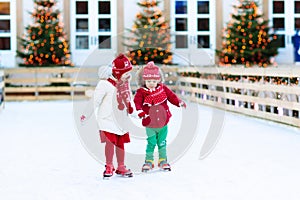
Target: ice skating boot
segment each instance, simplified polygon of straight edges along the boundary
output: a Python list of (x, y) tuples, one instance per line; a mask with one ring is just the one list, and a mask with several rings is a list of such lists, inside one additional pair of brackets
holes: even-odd
[(127, 169), (125, 165), (122, 165), (118, 166), (118, 167), (116, 171), (116, 174), (120, 175), (124, 177), (133, 177), (133, 174), (130, 169)]
[(142, 167), (142, 172), (147, 172), (152, 169), (154, 168), (154, 162), (151, 160), (146, 160)]
[(165, 171), (171, 171), (171, 167), (169, 163), (168, 164), (167, 160), (163, 159), (159, 161), (158, 166), (159, 168)]
[(115, 170), (113, 166), (114, 165), (105, 165), (105, 171), (103, 173), (103, 179), (107, 180), (110, 179), (113, 175), (114, 170)]

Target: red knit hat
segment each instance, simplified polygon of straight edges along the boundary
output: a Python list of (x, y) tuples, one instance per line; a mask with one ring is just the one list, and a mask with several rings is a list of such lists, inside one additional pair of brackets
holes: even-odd
[(142, 75), (144, 80), (154, 79), (157, 80), (161, 79), (161, 75), (160, 72), (159, 67), (155, 65), (153, 61), (149, 61), (151, 62), (148, 62), (146, 66), (144, 67), (143, 71), (143, 75)]
[(113, 60), (112, 65), (112, 72), (114, 76), (118, 79), (120, 79), (123, 74), (131, 70), (132, 69), (132, 65), (128, 58), (123, 54), (119, 54), (118, 57)]

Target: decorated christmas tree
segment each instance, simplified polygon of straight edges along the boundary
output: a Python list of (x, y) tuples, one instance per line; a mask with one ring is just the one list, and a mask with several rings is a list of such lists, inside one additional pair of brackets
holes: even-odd
[(17, 52), (17, 56), (23, 59), (23, 63), (20, 64), (20, 66), (71, 66), (70, 54), (69, 45), (64, 32), (63, 28), (63, 24), (61, 21), (61, 15), (59, 10), (53, 10), (57, 2), (56, 0), (34, 0), (34, 10), (31, 14), (34, 20), (33, 24), (28, 25), (26, 28), (26, 34), (24, 34), (22, 38), (19, 38), (21, 45), (21, 50)]
[(134, 23), (133, 27), (130, 31), (129, 36), (125, 37), (124, 45), (127, 46), (129, 51), (128, 56), (132, 63), (133, 64), (143, 64), (149, 61), (154, 61), (155, 63), (166, 64), (171, 64), (172, 60), (171, 46), (170, 37), (170, 29), (169, 25), (158, 6), (161, 1), (151, 0), (143, 0), (137, 3), (142, 11), (137, 13)]
[(224, 31), (222, 49), (215, 51), (219, 57), (220, 66), (221, 65), (242, 64), (248, 67), (252, 65), (256, 65), (260, 66), (265, 67), (269, 65), (274, 61), (273, 57), (278, 54), (279, 42), (276, 35), (272, 33), (268, 33), (272, 30), (268, 25), (268, 21), (263, 19), (263, 14), (259, 11), (258, 7), (258, 3), (252, 0), (239, 0), (239, 4), (234, 6), (234, 13), (231, 14), (231, 20), (228, 22), (227, 27)]

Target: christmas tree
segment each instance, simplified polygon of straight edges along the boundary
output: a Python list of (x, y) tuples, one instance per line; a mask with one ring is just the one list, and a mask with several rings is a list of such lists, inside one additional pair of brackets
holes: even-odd
[(130, 31), (130, 35), (124, 38), (126, 39), (124, 45), (127, 46), (129, 51), (128, 56), (132, 63), (133, 64), (143, 64), (153, 60), (155, 63), (166, 64), (172, 64), (172, 58), (170, 36), (170, 28), (168, 23), (163, 15), (163, 13), (158, 7), (160, 1), (152, 0), (143, 0), (140, 2), (138, 2), (138, 6), (143, 10), (137, 14), (134, 23), (133, 27)]
[(272, 29), (268, 25), (268, 21), (263, 19), (263, 14), (261, 14), (258, 8), (258, 3), (252, 0), (239, 0), (239, 5), (233, 6), (235, 13), (231, 14), (231, 19), (224, 31), (223, 39), (222, 48), (221, 50), (216, 50), (221, 65), (242, 64), (248, 67), (252, 65), (256, 65), (265, 67), (273, 63), (273, 59), (271, 58), (278, 54), (279, 42), (275, 34), (271, 34), (268, 32)]
[(74, 65), (71, 63), (70, 56), (69, 45), (67, 40), (66, 35), (63, 30), (63, 24), (61, 21), (61, 16), (60, 11), (53, 8), (57, 2), (56, 0), (34, 0), (34, 6), (35, 10), (31, 14), (34, 20), (33, 24), (27, 26), (26, 29), (27, 33), (22, 36), (24, 37), (19, 38), (21, 45), (21, 51), (17, 51), (17, 56), (23, 59), (23, 63), (20, 64), (20, 66), (69, 66)]

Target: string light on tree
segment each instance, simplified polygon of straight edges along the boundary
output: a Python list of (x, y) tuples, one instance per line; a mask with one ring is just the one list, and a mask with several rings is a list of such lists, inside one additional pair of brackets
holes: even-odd
[(63, 30), (63, 23), (61, 22), (61, 18), (60, 11), (54, 8), (57, 2), (56, 0), (34, 0), (34, 11), (30, 13), (33, 19), (33, 24), (26, 26), (26, 32), (20, 40), (21, 46), (21, 50), (16, 52), (18, 57), (22, 58), (23, 62), (19, 66), (73, 66), (70, 55), (69, 45), (67, 40), (66, 35)]
[(142, 0), (137, 4), (142, 8), (141, 11), (136, 14), (136, 18), (133, 26), (130, 31), (130, 35), (125, 37), (124, 45), (128, 48), (129, 51), (128, 56), (132, 63), (133, 64), (142, 64), (147, 63), (150, 59), (156, 63), (167, 64), (172, 64), (172, 58), (170, 34), (170, 29), (169, 25), (158, 6), (161, 1), (151, 0)]
[(265, 67), (271, 64), (274, 64), (274, 60), (273, 57), (278, 54), (279, 42), (276, 35), (273, 33), (269, 33), (271, 29), (268, 25), (268, 21), (263, 19), (263, 14), (259, 11), (257, 2), (253, 0), (238, 0), (238, 4), (232, 7), (235, 9), (231, 15), (231, 19), (227, 26), (223, 31), (223, 37), (222, 48), (219, 50), (215, 50), (219, 58), (219, 65), (229, 66), (232, 64), (242, 64), (248, 67), (253, 65), (257, 65), (261, 67)]

